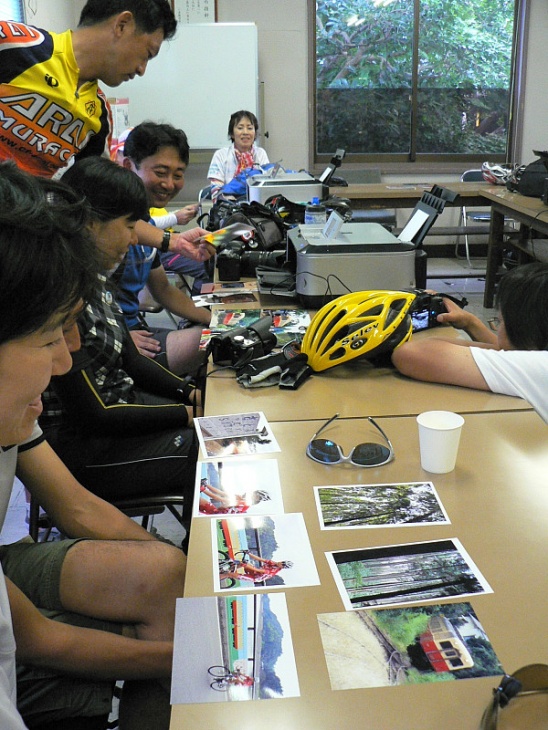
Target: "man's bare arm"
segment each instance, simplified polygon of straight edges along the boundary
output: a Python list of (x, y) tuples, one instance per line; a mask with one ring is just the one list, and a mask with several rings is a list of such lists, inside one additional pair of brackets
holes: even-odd
[(59, 458), (47, 442), (42, 442), (38, 446), (19, 453), (18, 458), (17, 474), (27, 488), (51, 517), (58, 528), (71, 537), (85, 537), (97, 539), (155, 540), (152, 535), (109, 503), (92, 494), (79, 483)]
[[(169, 252), (178, 253), (197, 261), (205, 261), (212, 257), (215, 253), (215, 249), (204, 241), (200, 240), (202, 236), (208, 233), (205, 229), (197, 228), (177, 234), (171, 234), (169, 248)], [(161, 249), (164, 235), (164, 231), (150, 223), (142, 220), (136, 222), (135, 230), (138, 237), (139, 244)]]
[(436, 338), (423, 339), (419, 338), (414, 338), (397, 348), (392, 355), (392, 361), (395, 367), (403, 374), (415, 379), (424, 381), (457, 385), (483, 390), (490, 390), (475, 362), (470, 347)]
[(159, 302), (162, 306), (178, 316), (183, 317), (191, 321), (204, 325), (209, 325), (211, 317), (211, 313), (206, 307), (197, 307), (192, 300), (186, 294), (176, 287), (170, 284), (165, 272), (164, 268), (161, 266), (152, 269), (149, 275), (147, 283), (149, 289), (155, 300)]

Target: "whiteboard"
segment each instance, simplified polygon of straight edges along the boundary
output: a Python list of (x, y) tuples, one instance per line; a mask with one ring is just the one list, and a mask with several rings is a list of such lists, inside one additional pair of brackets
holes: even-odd
[(254, 23), (204, 23), (200, 24), (178, 24), (176, 36), (173, 40), (164, 42), (157, 57), (149, 62), (144, 77), (138, 77), (115, 88), (100, 84), (108, 98), (129, 99), (129, 124), (134, 127), (142, 121), (167, 122), (186, 131), (191, 149), (225, 147), (228, 143), (227, 131), (230, 117), (235, 110), (246, 109), (258, 114), (258, 47), (257, 28)]

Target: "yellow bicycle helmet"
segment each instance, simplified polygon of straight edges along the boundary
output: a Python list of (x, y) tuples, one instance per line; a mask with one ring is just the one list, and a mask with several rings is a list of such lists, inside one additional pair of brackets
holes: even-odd
[(374, 358), (391, 352), (398, 346), (410, 338), (412, 331), (412, 324), (409, 310), (416, 297), (414, 293), (399, 291), (376, 290), (351, 293), (337, 298), (322, 307), (313, 318), (304, 336), (300, 350), (307, 355), (309, 365), (314, 371), (319, 372), (359, 357)]

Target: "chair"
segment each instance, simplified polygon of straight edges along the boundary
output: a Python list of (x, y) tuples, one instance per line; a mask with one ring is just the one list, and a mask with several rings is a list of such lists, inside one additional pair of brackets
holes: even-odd
[[(147, 285), (139, 292), (139, 310), (142, 315), (151, 314), (157, 314), (163, 311), (164, 309), (153, 297)], [(175, 272), (165, 271), (166, 275), (171, 285), (176, 286), (181, 280), (185, 288), (187, 287), (186, 281), (182, 280)], [(174, 326), (177, 330), (178, 324), (174, 316), (169, 310), (165, 310), (167, 314), (173, 323)]]
[[(485, 226), (491, 222), (491, 211), (470, 210), (464, 205), (462, 205), (460, 214), (459, 227), (463, 228), (463, 233), (465, 249), (465, 257), (458, 254), (460, 233), (455, 244), (455, 257), (459, 259), (466, 258), (469, 268), (474, 268), (472, 264), (472, 258), (470, 254), (469, 233), (467, 230), (469, 222)], [(483, 182), (484, 180), (481, 169), (471, 169), (464, 172), (461, 177), (461, 182)], [(505, 218), (505, 222), (508, 222), (514, 225), (514, 221), (509, 218)], [(489, 233), (487, 228), (484, 233)], [(474, 232), (479, 232), (475, 228)]]
[(203, 202), (212, 200), (212, 186), (211, 184), (204, 187), (199, 191), (198, 196), (198, 206), (199, 204), (197, 219), (199, 224), (202, 219), (202, 217), (206, 211), (204, 211)]

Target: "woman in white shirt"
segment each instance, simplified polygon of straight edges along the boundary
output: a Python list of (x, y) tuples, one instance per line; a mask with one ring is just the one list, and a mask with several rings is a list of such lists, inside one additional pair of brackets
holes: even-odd
[(230, 146), (217, 150), (213, 156), (208, 173), (208, 178), (212, 186), (212, 200), (216, 199), (222, 187), (243, 171), (254, 166), (261, 166), (270, 163), (265, 149), (254, 145), (258, 130), (258, 119), (252, 112), (245, 110), (239, 110), (231, 115), (228, 128), (228, 136), (232, 142)]

